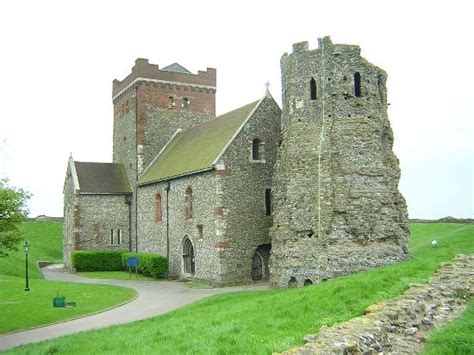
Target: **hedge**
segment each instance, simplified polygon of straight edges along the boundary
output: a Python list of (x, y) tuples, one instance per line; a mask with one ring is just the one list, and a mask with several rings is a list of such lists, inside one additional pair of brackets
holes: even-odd
[(96, 250), (94, 251), (74, 251), (72, 254), (72, 264), (74, 269), (79, 272), (86, 271), (118, 271), (123, 270), (122, 261), (122, 257), (123, 251), (116, 251)]
[(138, 257), (139, 261), (138, 272), (156, 278), (163, 278), (167, 271), (167, 261), (166, 257), (156, 254), (141, 253), (137, 253), (124, 252), (122, 255), (122, 262), (123, 268), (127, 269), (127, 262), (128, 258), (133, 256)]
[(138, 257), (139, 261), (138, 272), (156, 278), (163, 278), (167, 271), (167, 258), (157, 254), (139, 253), (132, 253), (125, 251), (117, 251), (97, 250), (95, 251), (74, 251), (72, 254), (72, 263), (73, 267), (77, 272), (88, 271), (115, 271), (128, 270), (127, 265), (128, 258), (134, 256)]

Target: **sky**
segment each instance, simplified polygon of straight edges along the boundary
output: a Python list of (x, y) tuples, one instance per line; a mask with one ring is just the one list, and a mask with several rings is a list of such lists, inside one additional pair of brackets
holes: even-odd
[(395, 137), (394, 150), (400, 160), (401, 172), (400, 191), (406, 197), (410, 218), (473, 217), (474, 163), (474, 75), (471, 67), (474, 57), (472, 14), (474, 7), (469, 0), (433, 1), (368, 1), (364, 0), (260, 1), (145, 1), (89, 1), (16, 0), (0, 2), (0, 177), (7, 177), (13, 185), (27, 190), (33, 194), (29, 203), (30, 215), (62, 216), (64, 178), (70, 152), (77, 161), (112, 162), (113, 107), (111, 98), (113, 78), (121, 80), (129, 74), (136, 58), (145, 58), (161, 67), (177, 62), (195, 73), (208, 67), (217, 69), (217, 113), (221, 114), (261, 98), (267, 81), (276, 100), (281, 104), (280, 57), (297, 42), (309, 41), (310, 48), (317, 48), (317, 39), (329, 34), (334, 43), (360, 44), (364, 58), (388, 72), (389, 116)]

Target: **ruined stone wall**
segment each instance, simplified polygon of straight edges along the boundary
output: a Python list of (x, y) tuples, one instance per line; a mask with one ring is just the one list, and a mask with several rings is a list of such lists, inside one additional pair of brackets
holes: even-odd
[(309, 50), (307, 42), (295, 44), (291, 55), (285, 54), (281, 59), (283, 98), (282, 129), (283, 139), (277, 164), (274, 187), (275, 195), (275, 214), (272, 232), (272, 285), (287, 286), (289, 281), (301, 285), (305, 282), (315, 282), (408, 258), (407, 241), (409, 232), (405, 200), (398, 191), (400, 172), (398, 161), (392, 150), (393, 136), (387, 114), (385, 72), (361, 58), (359, 46), (333, 44), (328, 37), (319, 41), (319, 49)]
[(365, 315), (331, 327), (323, 329), (317, 334), (305, 336), (305, 346), (295, 348), (285, 351), (284, 354), (374, 354), (378, 353), (389, 354), (411, 354), (419, 352), (427, 338), (429, 332), (444, 325), (458, 316), (465, 308), (466, 303), (474, 296), (474, 280), (472, 276), (474, 269), (474, 255), (460, 255), (452, 262), (442, 264), (428, 285), (414, 284), (402, 295), (397, 299), (382, 302), (369, 307), (364, 311)]
[[(219, 254), (216, 245), (218, 241), (216, 235), (216, 224), (214, 212), (216, 204), (216, 181), (212, 172), (206, 172), (170, 180), (169, 206), (170, 277), (175, 279), (192, 278), (209, 281), (217, 284), (221, 282), (219, 276), (221, 272)], [(138, 187), (138, 196), (138, 252), (156, 253), (165, 256), (167, 255), (166, 224), (166, 181)], [(195, 275), (183, 273), (183, 241), (187, 236), (190, 240), (194, 248), (195, 260)], [(192, 190), (192, 218), (186, 218), (185, 209), (185, 192), (189, 186)], [(161, 221), (157, 222), (155, 217), (156, 196), (158, 192), (161, 196), (161, 210), (162, 216)], [(198, 225), (202, 226), (203, 236), (199, 238), (197, 230)]]
[[(221, 218), (219, 222), (222, 228), (221, 255), (227, 266), (227, 283), (247, 283), (252, 282), (252, 259), (258, 247), (264, 244), (270, 244), (269, 228), (272, 224), (272, 215), (266, 215), (265, 196), (265, 189), (272, 189), (273, 170), (279, 142), (281, 140), (280, 129), (281, 110), (269, 94), (264, 99), (221, 158), (219, 163), (222, 170), (218, 171), (221, 187), (221, 193), (219, 197), (219, 213)], [(252, 160), (252, 141), (259, 138), (261, 155), (259, 160)], [(268, 260), (264, 260), (263, 278), (268, 280)]]

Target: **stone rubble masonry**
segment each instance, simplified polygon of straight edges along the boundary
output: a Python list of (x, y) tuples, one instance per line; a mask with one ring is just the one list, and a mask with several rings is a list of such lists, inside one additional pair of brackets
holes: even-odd
[[(352, 45), (334, 44), (326, 37), (319, 40), (319, 49), (309, 50), (307, 42), (294, 44), (292, 54), (284, 54), (281, 60), (283, 96), (282, 131), (283, 139), (275, 168), (274, 191), (274, 221), (272, 230), (271, 282), (273, 286), (286, 287), (290, 280), (300, 286), (309, 281), (316, 283), (326, 279), (396, 262), (409, 257), (407, 243), (409, 233), (406, 203), (398, 188), (400, 174), (399, 163), (392, 150), (393, 136), (387, 113), (386, 88), (386, 73), (360, 56), (360, 47)], [(356, 93), (355, 74), (360, 73), (360, 93)], [(315, 83), (315, 99), (311, 91), (311, 78)]]
[[(280, 122), (281, 110), (270, 95), (262, 102), (219, 160), (218, 169), (169, 180), (170, 185), (169, 202), (170, 277), (178, 279), (194, 279), (206, 281), (215, 285), (243, 284), (251, 282), (252, 260), (256, 250), (261, 244), (270, 244), (269, 231), (272, 218), (265, 214), (265, 189), (272, 187), (273, 166), (280, 137)], [(138, 218), (139, 252), (147, 252), (167, 255), (166, 244), (166, 187), (168, 180), (140, 186), (138, 190)], [(190, 239), (194, 249), (195, 259), (195, 275), (184, 273), (183, 243), (186, 238)], [(251, 143), (256, 137), (266, 144), (265, 161), (251, 161)], [(192, 188), (192, 218), (186, 218), (185, 212), (186, 190)], [(154, 218), (155, 212), (155, 198), (160, 193), (163, 218), (158, 224)], [(198, 238), (198, 226), (202, 226), (203, 238)]]
[(374, 354), (378, 353), (393, 354), (411, 354), (419, 352), (423, 346), (429, 331), (440, 327), (459, 316), (465, 308), (466, 304), (474, 295), (474, 255), (460, 255), (455, 258), (453, 262), (443, 263), (427, 285), (414, 284), (399, 298), (370, 306), (364, 311), (365, 315), (331, 327), (321, 329), (318, 334), (305, 336), (305, 346), (287, 350), (282, 354)]
[[(209, 68), (205, 71), (200, 71), (196, 74), (177, 73), (160, 70), (157, 65), (149, 64), (147, 59), (137, 59), (131, 73), (123, 81), (114, 80), (113, 85), (114, 122), (113, 141), (113, 163), (121, 163), (125, 166), (130, 185), (135, 187), (140, 176), (178, 129), (186, 129), (215, 117), (216, 70)], [(136, 203), (135, 196), (132, 200), (132, 240), (135, 240)], [(169, 108), (169, 97), (173, 97), (174, 105)], [(189, 104), (187, 108), (183, 106), (184, 98), (188, 99)]]

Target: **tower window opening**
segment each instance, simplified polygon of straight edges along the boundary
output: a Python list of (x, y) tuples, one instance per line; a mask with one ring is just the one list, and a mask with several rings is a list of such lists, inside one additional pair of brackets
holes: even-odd
[(173, 96), (169, 96), (168, 101), (168, 109), (170, 109), (174, 108), (175, 104)]
[(357, 97), (361, 97), (361, 74), (358, 72), (357, 71), (354, 75), (354, 95)]
[(255, 160), (260, 160), (261, 158), (261, 150), (260, 152), (261, 141), (257, 138), (255, 138), (252, 142), (252, 159)]
[(188, 98), (184, 98), (182, 104), (182, 108), (187, 109), (189, 108), (189, 100)]
[(311, 100), (316, 100), (317, 98), (317, 92), (316, 83), (314, 78), (311, 78), (310, 83), (310, 96)]
[(271, 214), (271, 189), (265, 189), (265, 212), (267, 216), (270, 216)]

